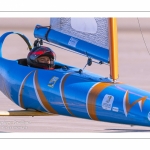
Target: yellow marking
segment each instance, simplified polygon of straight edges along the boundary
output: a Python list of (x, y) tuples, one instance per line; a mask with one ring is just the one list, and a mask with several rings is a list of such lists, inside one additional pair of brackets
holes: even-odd
[(16, 110), (12, 111), (0, 111), (0, 116), (46, 116), (55, 115), (57, 114), (53, 114), (42, 112), (36, 111), (22, 110)]

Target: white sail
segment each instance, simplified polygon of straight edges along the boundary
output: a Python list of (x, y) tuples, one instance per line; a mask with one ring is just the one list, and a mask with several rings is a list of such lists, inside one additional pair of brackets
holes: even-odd
[(72, 36), (85, 41), (104, 48), (109, 49), (108, 36), (108, 18), (51, 18), (50, 21), (51, 29), (52, 29), (65, 34), (68, 35)]

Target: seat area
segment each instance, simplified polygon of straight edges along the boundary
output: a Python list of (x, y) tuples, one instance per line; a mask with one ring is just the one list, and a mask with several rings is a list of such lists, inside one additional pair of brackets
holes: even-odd
[[(28, 66), (27, 63), (27, 59), (25, 58), (21, 58), (23, 59), (19, 59), (17, 60), (19, 65)], [(65, 68), (63, 67), (65, 66), (62, 66), (55, 64), (55, 69)], [(68, 69), (68, 68), (67, 67), (67, 69)]]
[(27, 64), (27, 59), (25, 58), (21, 58), (23, 59), (18, 59), (18, 64), (25, 66), (29, 66)]

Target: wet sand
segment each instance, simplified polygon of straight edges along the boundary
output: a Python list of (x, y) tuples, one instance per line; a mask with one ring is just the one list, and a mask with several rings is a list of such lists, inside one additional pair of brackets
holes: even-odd
[[(91, 133), (114, 133), (139, 132), (141, 133), (150, 132), (150, 128), (148, 127), (135, 126), (131, 127), (130, 125), (122, 125), (118, 124), (101, 122), (79, 118), (69, 117), (59, 115), (57, 116), (46, 116), (26, 117), (0, 116), (0, 133), (21, 132), (58, 132)], [(150, 91), (150, 76), (149, 78), (150, 70), (150, 56), (145, 46), (136, 18), (132, 18), (128, 19), (118, 18), (118, 37), (119, 59), (119, 77), (118, 81), (122, 82), (147, 91)], [(23, 18), (15, 19), (6, 19), (0, 18), (0, 35), (7, 31), (17, 31), (25, 34), (30, 40), (32, 44), (34, 42), (33, 31), (36, 24), (46, 25), (50, 22), (48, 18), (36, 19), (21, 19)], [(10, 35), (6, 40), (3, 46), (3, 56), (7, 58), (12, 59), (25, 58), (27, 55), (29, 50), (24, 42), (19, 36), (15, 35)], [(49, 46), (55, 50), (57, 57), (57, 61), (67, 64), (82, 68), (85, 66), (87, 59), (82, 56), (51, 46)], [(0, 91), (0, 110), (22, 109), (16, 105), (12, 102), (4, 95)], [(145, 41), (149, 51), (150, 49), (150, 41), (149, 43), (150, 35), (150, 25), (148, 25), (150, 19), (146, 18), (147, 19), (140, 19), (140, 21)], [(109, 76), (109, 66), (105, 65), (100, 65), (95, 64), (85, 69), (95, 73), (107, 77)]]

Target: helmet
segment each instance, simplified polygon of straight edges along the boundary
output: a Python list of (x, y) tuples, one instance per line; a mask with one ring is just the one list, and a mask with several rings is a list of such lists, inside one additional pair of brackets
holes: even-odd
[[(55, 54), (50, 48), (43, 46), (37, 46), (39, 47), (34, 47), (29, 53), (27, 57), (27, 64), (32, 67), (46, 69), (50, 69), (54, 68), (55, 64), (54, 66), (54, 60), (56, 55)], [(50, 59), (50, 64), (45, 63), (41, 63), (37, 61), (37, 57), (38, 58), (41, 56), (48, 56)]]

